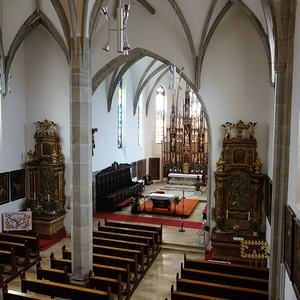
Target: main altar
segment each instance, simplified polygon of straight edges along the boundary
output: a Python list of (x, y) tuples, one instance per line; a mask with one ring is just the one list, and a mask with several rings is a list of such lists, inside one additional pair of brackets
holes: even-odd
[(217, 163), (217, 170), (215, 173), (215, 202), (214, 215), (216, 226), (212, 233), (213, 258), (223, 259), (240, 260), (240, 242), (244, 240), (263, 240), (265, 237), (265, 211), (264, 188), (265, 175), (261, 173), (262, 164), (258, 156), (257, 149), (257, 142), (254, 136), (254, 128), (256, 123), (250, 122), (246, 125), (241, 119), (238, 123), (234, 124), (227, 122), (223, 125), (224, 131), (223, 147), (220, 158)]
[[(207, 173), (208, 147), (208, 138), (207, 125), (203, 109), (196, 109), (201, 107), (199, 100), (194, 97), (191, 97), (192, 92), (188, 87), (185, 93), (185, 97), (182, 116), (173, 102), (170, 118), (170, 125), (167, 129), (163, 141), (163, 145), (162, 156), (164, 177), (168, 177), (168, 173), (201, 174), (205, 175)], [(205, 176), (203, 176), (202, 181), (205, 182)]]
[(35, 142), (35, 146), (34, 151), (30, 150), (28, 153), (28, 161), (26, 164), (29, 175), (29, 194), (26, 200), (26, 207), (32, 211), (33, 217), (33, 231), (39, 233), (41, 237), (51, 238), (59, 233), (64, 232), (65, 202), (66, 201), (65, 190), (65, 185), (64, 170), (65, 172), (64, 156), (61, 151), (60, 139), (55, 130), (56, 124), (51, 121), (45, 120), (42, 122), (35, 122), (35, 132), (34, 136)]

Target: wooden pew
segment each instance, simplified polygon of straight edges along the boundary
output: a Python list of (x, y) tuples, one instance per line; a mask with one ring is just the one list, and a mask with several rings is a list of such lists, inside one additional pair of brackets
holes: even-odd
[(98, 231), (94, 230), (93, 233), (93, 237), (100, 237), (117, 239), (125, 241), (130, 241), (134, 242), (145, 243), (149, 242), (149, 244), (152, 250), (154, 251), (155, 249), (155, 241), (153, 237), (143, 237), (143, 236), (127, 234), (117, 233), (106, 231), (103, 229), (106, 227), (101, 227), (101, 231)]
[(8, 251), (4, 250), (0, 250), (0, 264), (4, 264), (9, 265), (9, 269), (4, 268), (4, 272), (10, 274), (11, 279), (16, 277), (18, 274), (18, 267), (17, 269), (18, 258), (15, 254), (15, 248), (13, 247)]
[(127, 249), (138, 250), (144, 250), (144, 253), (146, 257), (147, 262), (149, 262), (151, 258), (149, 242), (148, 240), (147, 243), (143, 243), (124, 241), (116, 239), (105, 238), (101, 237), (93, 237), (93, 244), (98, 245), (108, 246), (115, 247), (119, 247)]
[[(99, 264), (108, 265), (116, 267), (127, 268), (127, 264), (128, 266), (129, 264), (130, 270), (133, 274), (133, 280), (135, 283), (138, 277), (138, 271), (142, 272), (143, 270), (138, 268), (137, 257), (131, 258), (127, 258), (114, 256), (110, 255), (100, 254), (93, 253), (93, 263), (95, 264)], [(70, 258), (69, 261), (71, 259), (71, 250), (66, 248), (64, 245), (62, 248), (63, 254), (63, 258), (68, 257)], [(64, 260), (62, 263), (60, 259), (58, 263), (59, 265), (59, 269), (63, 267), (59, 264), (66, 263)]]
[(1, 241), (0, 239), (0, 250), (3, 250), (10, 251), (13, 246), (15, 249), (15, 255), (24, 258), (23, 263), (25, 267), (27, 267), (31, 266), (30, 263), (30, 252), (27, 240), (26, 239), (24, 243), (20, 243), (5, 241)]
[(24, 294), (28, 290), (37, 293), (39, 293), (53, 297), (58, 297), (77, 300), (87, 299), (92, 300), (113, 300), (110, 291), (109, 287), (107, 292), (86, 288), (59, 283), (46, 280), (32, 279), (26, 278), (23, 273), (21, 276), (21, 290)]
[(144, 263), (145, 259), (144, 255), (143, 250), (133, 250), (121, 248), (112, 247), (99, 245), (93, 245), (93, 253), (96, 254), (101, 254), (114, 256), (128, 258), (132, 258), (137, 257), (137, 261), (139, 262), (141, 266), (140, 270), (141, 270), (142, 273), (144, 270)]
[(38, 260), (40, 260), (40, 254), (39, 237), (37, 233), (35, 236), (18, 234), (12, 233), (2, 233), (4, 232), (0, 233), (0, 240), (5, 241), (20, 243), (25, 243), (26, 239), (27, 240), (29, 249), (30, 249), (30, 253)]
[(51, 253), (50, 256), (50, 266), (53, 270), (54, 269), (64, 270), (66, 266), (68, 273), (72, 273), (72, 261), (68, 259), (58, 258), (54, 257), (54, 253)]
[[(121, 227), (126, 228), (138, 229), (143, 230), (150, 231), (154, 232), (157, 236), (156, 242), (160, 244), (162, 243), (162, 225), (161, 223), (160, 227), (147, 225), (136, 224), (128, 223), (124, 223), (107, 221), (107, 219), (105, 219), (105, 226)], [(101, 224), (100, 221), (99, 223), (98, 221), (98, 228)]]
[(108, 265), (117, 267), (126, 268), (129, 266), (130, 270), (133, 274), (133, 281), (136, 282), (138, 274), (138, 269), (137, 258), (124, 258), (100, 254), (93, 254), (93, 263), (98, 264)]
[(18, 292), (17, 291), (9, 290), (6, 288), (4, 289), (3, 287), (3, 300), (20, 300), (27, 299), (36, 300), (52, 300), (52, 298), (47, 297), (34, 294)]
[[(197, 299), (204, 300), (230, 300), (228, 299), (222, 298), (209, 296), (197, 294), (184, 292), (174, 290), (174, 286), (172, 284), (171, 289), (171, 300), (199, 300)], [(165, 299), (167, 300), (167, 298)]]
[(71, 283), (70, 282), (70, 278), (68, 274), (68, 270), (66, 265), (64, 269), (65, 270), (61, 270), (53, 268), (49, 268), (41, 267), (40, 262), (38, 262), (36, 266), (37, 270), (37, 279), (41, 279), (40, 280), (44, 279), (49, 280), (55, 282), (67, 284)]
[(244, 287), (255, 289), (268, 291), (268, 280), (264, 279), (250, 277), (246, 276), (234, 275), (224, 273), (220, 273), (201, 270), (192, 269), (188, 268), (183, 268), (183, 264), (181, 262), (181, 278), (201, 281), (205, 281), (209, 282), (235, 286)]
[(208, 271), (214, 272), (223, 273), (234, 275), (243, 275), (247, 274), (247, 276), (256, 278), (267, 279), (269, 278), (269, 270), (266, 268), (262, 268), (250, 266), (234, 264), (222, 263), (223, 262), (207, 261), (187, 258), (184, 254), (184, 267), (189, 268)]
[(121, 274), (121, 280), (126, 283), (125, 284), (125, 288), (126, 294), (129, 294), (130, 290), (130, 274), (129, 265), (125, 268), (117, 267), (101, 264), (93, 264), (93, 271), (96, 276), (99, 276), (113, 278), (117, 279)]
[(62, 258), (65, 259), (70, 259), (71, 261), (71, 249), (65, 247), (67, 246), (63, 245), (62, 248)]
[(112, 292), (117, 294), (118, 296), (118, 300), (121, 300), (122, 298), (123, 286), (121, 280), (121, 274), (118, 275), (118, 279), (110, 278), (106, 277), (96, 276), (92, 274), (92, 271), (90, 271), (89, 274), (89, 287), (93, 289), (94, 288), (96, 288), (98, 290), (103, 290), (103, 289), (107, 290), (108, 287), (110, 287)]
[(176, 290), (184, 292), (192, 293), (210, 296), (223, 297), (234, 300), (254, 300), (252, 299), (259, 300), (268, 300), (268, 292), (266, 291), (252, 289), (233, 286), (221, 284), (217, 284), (209, 282), (199, 281), (179, 278), (179, 274), (177, 272), (176, 283)]

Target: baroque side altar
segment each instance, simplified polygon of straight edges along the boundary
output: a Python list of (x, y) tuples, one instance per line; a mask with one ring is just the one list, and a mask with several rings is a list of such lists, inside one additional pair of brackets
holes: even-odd
[[(205, 175), (207, 171), (208, 149), (208, 134), (206, 121), (203, 109), (196, 109), (201, 107), (199, 100), (195, 98), (191, 98), (191, 89), (186, 89), (182, 115), (175, 110), (175, 106), (173, 102), (170, 118), (170, 125), (167, 129), (163, 141), (163, 153), (162, 157), (163, 163), (164, 177), (167, 177), (169, 173), (192, 173)], [(203, 183), (205, 183), (205, 176), (203, 176)]]
[(34, 136), (35, 142), (35, 149), (28, 152), (28, 161), (26, 164), (29, 175), (29, 194), (26, 203), (27, 209), (31, 208), (33, 215), (33, 231), (38, 233), (42, 236), (51, 238), (58, 233), (64, 231), (65, 204), (66, 200), (65, 191), (65, 185), (64, 170), (65, 172), (64, 156), (61, 151), (60, 139), (55, 130), (56, 124), (51, 121), (45, 120), (42, 122), (35, 122), (35, 132)]

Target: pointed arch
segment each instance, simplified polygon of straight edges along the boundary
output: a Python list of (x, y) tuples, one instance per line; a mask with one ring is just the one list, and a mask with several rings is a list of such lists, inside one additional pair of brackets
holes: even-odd
[(141, 85), (139, 89), (136, 92), (134, 97), (133, 106), (133, 111), (134, 115), (135, 115), (139, 98), (143, 90), (149, 81), (160, 72), (164, 69), (169, 67), (163, 63), (150, 74)]
[(151, 98), (154, 91), (159, 83), (162, 79), (169, 71), (169, 69), (166, 69), (165, 71), (160, 74), (152, 86), (152, 87), (148, 95), (146, 102), (146, 116), (148, 116), (148, 112)]

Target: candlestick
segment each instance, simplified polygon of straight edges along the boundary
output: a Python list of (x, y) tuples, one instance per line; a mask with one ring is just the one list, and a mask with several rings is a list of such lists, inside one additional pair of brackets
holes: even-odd
[(250, 212), (248, 212), (248, 221), (250, 221)]
[(226, 210), (226, 219), (228, 219), (228, 210)]
[(184, 196), (184, 184), (183, 186), (183, 198)]
[(48, 194), (48, 202), (50, 202), (50, 194)]
[(36, 200), (36, 192), (34, 192), (34, 200)]

